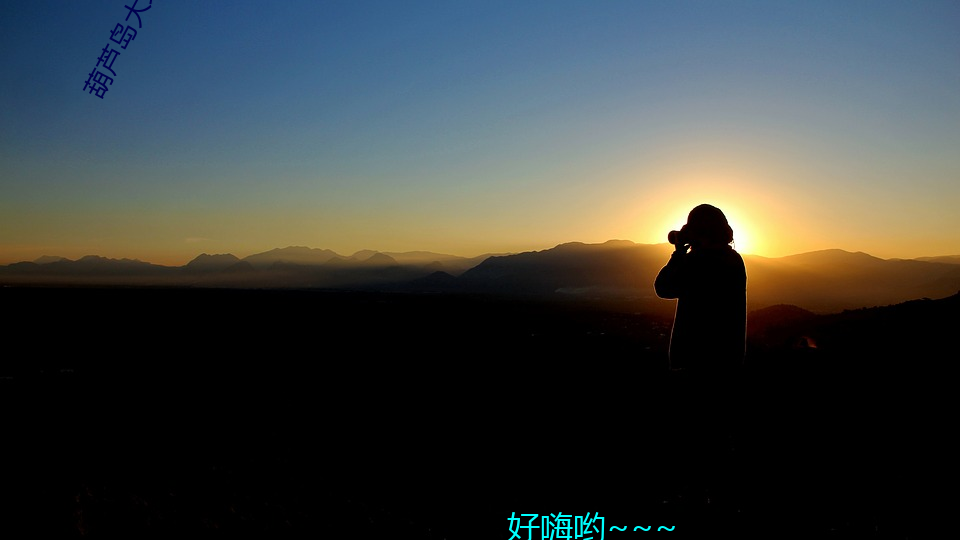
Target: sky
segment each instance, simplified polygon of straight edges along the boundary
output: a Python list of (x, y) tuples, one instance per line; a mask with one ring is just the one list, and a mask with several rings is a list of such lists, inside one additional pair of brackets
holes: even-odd
[[(547, 249), (565, 242), (599, 243), (613, 238), (659, 244), (697, 203), (712, 203), (728, 214), (739, 252), (776, 257), (835, 247), (894, 259), (960, 254), (960, 3), (953, 1), (475, 1), (161, 0), (5, 1), (0, 31), (0, 265), (44, 256), (133, 258), (158, 264), (182, 265), (201, 253), (247, 255), (287, 246), (325, 248), (347, 255), (362, 249), (397, 251), (425, 250), (464, 256)], [(86, 83), (96, 69), (113, 79), (100, 99)], [(110, 39), (118, 23), (137, 31), (125, 48)]]

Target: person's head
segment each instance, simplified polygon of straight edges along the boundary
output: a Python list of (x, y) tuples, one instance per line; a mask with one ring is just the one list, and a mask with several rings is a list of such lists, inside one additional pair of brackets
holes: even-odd
[(684, 237), (688, 239), (688, 243), (693, 247), (715, 247), (727, 245), (733, 242), (733, 232), (723, 212), (717, 207), (707, 204), (701, 204), (692, 209), (688, 215), (687, 223), (683, 228)]

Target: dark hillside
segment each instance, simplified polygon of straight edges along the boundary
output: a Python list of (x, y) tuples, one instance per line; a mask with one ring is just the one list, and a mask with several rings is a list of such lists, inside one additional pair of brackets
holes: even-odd
[[(676, 524), (676, 534), (726, 530), (853, 535), (879, 530), (894, 538), (912, 534), (923, 508), (914, 496), (924, 479), (940, 474), (944, 410), (929, 370), (957, 326), (957, 297), (821, 316), (783, 305), (752, 313), (747, 372), (733, 381), (706, 384), (666, 370), (670, 315), (648, 312), (643, 301), (514, 298), (468, 295), (301, 291), (147, 289), (21, 289), (0, 287), (12, 347), (0, 370), (10, 447), (6, 459), (31, 480), (5, 483), (6, 527), (26, 522), (39, 533), (63, 536), (131, 531), (178, 534), (200, 530), (347, 533), (354, 537), (433, 538), (491, 538), (505, 531), (510, 512), (602, 512), (612, 525)], [(922, 346), (914, 333), (926, 330)]]

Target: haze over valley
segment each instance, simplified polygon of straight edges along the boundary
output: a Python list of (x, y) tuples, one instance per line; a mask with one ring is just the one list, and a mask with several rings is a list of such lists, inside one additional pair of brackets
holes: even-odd
[[(656, 300), (651, 283), (674, 247), (668, 244), (640, 244), (623, 240), (613, 240), (600, 244), (566, 243), (547, 250), (510, 254), (491, 254), (470, 258), (427, 252), (380, 252), (366, 249), (345, 257), (331, 250), (302, 247), (279, 248), (240, 259), (231, 254), (199, 255), (186, 265), (174, 267), (127, 259), (108, 259), (93, 255), (73, 260), (48, 255), (33, 261), (0, 266), (0, 283), (11, 285), (97, 285), (304, 289), (333, 289), (408, 292), (485, 293), (504, 295), (545, 295)], [(825, 250), (777, 258), (744, 255), (748, 278), (748, 307), (753, 310), (779, 304), (791, 304), (820, 313), (898, 303), (919, 298), (942, 298), (960, 291), (960, 257), (941, 257), (909, 260), (877, 258), (865, 253)]]

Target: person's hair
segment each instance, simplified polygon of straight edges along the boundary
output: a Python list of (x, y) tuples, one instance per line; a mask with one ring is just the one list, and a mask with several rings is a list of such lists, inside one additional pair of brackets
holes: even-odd
[(717, 207), (707, 204), (701, 204), (690, 211), (685, 229), (692, 239), (698, 238), (706, 242), (729, 244), (733, 242), (733, 232), (723, 212)]

